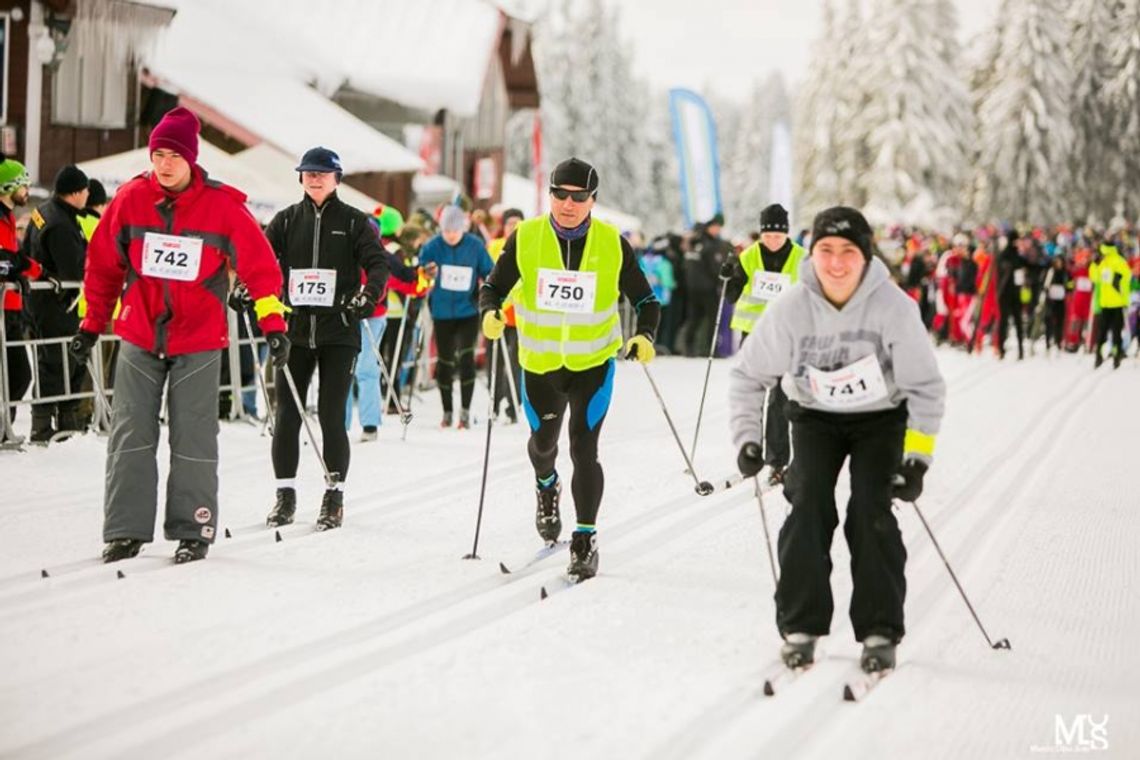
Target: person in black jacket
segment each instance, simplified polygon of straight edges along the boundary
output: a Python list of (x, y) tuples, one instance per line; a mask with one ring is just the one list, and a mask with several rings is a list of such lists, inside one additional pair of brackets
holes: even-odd
[(709, 222), (698, 229), (685, 256), (684, 276), (687, 290), (686, 317), (681, 332), (681, 347), (687, 357), (706, 356), (711, 344), (719, 301), (720, 281), (719, 276), (721, 267), (731, 253), (731, 244), (719, 237), (724, 221), (722, 215), (718, 213)]
[[(322, 431), (324, 462), (336, 481), (327, 485), (317, 523), (318, 531), (340, 527), (343, 517), (343, 485), (349, 465), (349, 442), (343, 419), (346, 401), (353, 379), (354, 362), (361, 348), (359, 322), (372, 314), (384, 290), (390, 269), (376, 229), (366, 214), (342, 202), (335, 193), (343, 172), (338, 155), (330, 149), (319, 147), (306, 151), (297, 169), (306, 198), (276, 214), (265, 233), (278, 257), (290, 307), (288, 336), (292, 344), (287, 364), (303, 404), (313, 373), (320, 368), (318, 415)], [(272, 446), (272, 458), (277, 483), (276, 502), (266, 522), (271, 527), (292, 523), (296, 507), (295, 481), (299, 458), (300, 415), (281, 369), (274, 383), (277, 390), (276, 420)], [(361, 285), (361, 270), (366, 281)]]
[[(75, 307), (77, 291), (60, 290), (60, 281), (83, 281), (87, 242), (78, 218), (86, 207), (89, 192), (87, 176), (74, 165), (62, 167), (55, 178), (53, 197), (32, 212), (22, 249), (43, 266), (43, 278), (56, 285), (52, 290), (35, 290), (30, 297), (30, 308), (37, 338), (69, 338), (78, 332), (79, 320)], [(55, 343), (37, 347), (40, 396), (49, 398), (79, 391), (86, 367), (73, 361), (64, 364), (65, 343)], [(32, 409), (31, 443), (48, 443), (59, 433), (76, 432), (81, 429), (78, 399), (65, 401), (36, 403)]]
[(1008, 333), (1008, 322), (1012, 321), (1015, 329), (1018, 347), (1018, 360), (1024, 359), (1024, 333), (1023, 306), (1020, 295), (1021, 288), (1026, 286), (1027, 266), (1025, 254), (1031, 242), (1027, 237), (1019, 238), (1016, 231), (1011, 231), (1008, 244), (998, 257), (996, 261), (998, 284), (999, 326), (998, 335), (999, 358), (1005, 358), (1005, 344)]

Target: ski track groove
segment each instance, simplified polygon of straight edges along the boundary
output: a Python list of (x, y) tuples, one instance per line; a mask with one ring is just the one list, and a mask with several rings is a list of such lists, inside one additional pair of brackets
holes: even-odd
[[(804, 753), (821, 725), (836, 711), (852, 708), (841, 700), (842, 687), (850, 674), (850, 667), (836, 667), (843, 658), (823, 659), (776, 697), (763, 697), (761, 683), (735, 684), (728, 693), (712, 703), (682, 730), (671, 735), (669, 741), (655, 748), (644, 757), (688, 758), (703, 753), (709, 741), (754, 712), (763, 714), (766, 700), (787, 699), (789, 692), (804, 693), (812, 683), (811, 693), (821, 697), (811, 710), (789, 715), (757, 750), (766, 756), (789, 757)], [(1007, 505), (1022, 487), (1022, 474), (1040, 468), (1042, 458), (1059, 443), (1056, 435), (1044, 435), (1036, 439), (1028, 438), (1045, 420), (1051, 420), (1050, 432), (1056, 433), (1074, 417), (1075, 411), (1087, 401), (1106, 375), (1084, 375), (1076, 376), (1043, 404), (1027, 425), (1016, 431), (1002, 453), (1024, 455), (1024, 462), (994, 504)], [(961, 606), (963, 615), (969, 615), (953, 587), (953, 599), (944, 599), (950, 580), (941, 576), (946, 572), (941, 568), (929, 574), (917, 594), (912, 586), (908, 589), (907, 616), (911, 620), (924, 618), (931, 608), (951, 602)], [(964, 513), (950, 508), (966, 501), (981, 485), (1001, 472), (994, 468), (984, 468), (944, 503), (936, 515), (925, 513), (937, 538), (943, 538), (937, 528)], [(955, 541), (952, 548), (942, 539), (950, 561), (961, 579), (964, 568), (979, 550), (979, 539), (988, 533), (999, 534), (992, 523), (983, 518), (976, 521), (968, 537)], [(917, 551), (911, 550), (908, 567), (929, 556), (940, 563), (929, 540), (923, 535)], [(833, 639), (850, 632), (850, 621), (843, 615), (827, 638)], [(1086, 393), (1077, 393), (1072, 390), (1085, 381), (1091, 386)], [(995, 373), (983, 373), (977, 385)], [(750, 671), (758, 679), (763, 668)], [(1035, 444), (1027, 447), (1021, 444), (1028, 439)], [(1062, 409), (1057, 404), (1067, 398)], [(1003, 636), (990, 630), (992, 637)], [(956, 394), (962, 391), (956, 387), (951, 389)]]
[[(553, 576), (547, 559), (523, 571), (502, 576), (495, 564), (492, 574), (324, 637), (298, 645), (168, 692), (87, 720), (4, 753), (0, 756), (53, 758), (67, 752), (85, 751), (91, 744), (107, 741), (126, 732), (142, 732), (152, 720), (166, 727), (173, 718), (179, 724), (126, 749), (116, 744), (116, 750), (129, 756), (158, 756), (173, 746), (186, 746), (203, 737), (201, 717), (188, 717), (184, 710), (196, 704), (210, 704), (210, 725), (235, 725), (235, 716), (264, 717), (322, 691), (365, 676), (400, 659), (410, 657), (498, 621), (533, 604), (541, 603), (538, 589)], [(677, 531), (674, 523), (698, 524), (701, 520), (728, 520), (727, 506), (756, 498), (746, 489), (729, 489), (703, 498), (692, 493), (672, 498), (643, 515), (630, 518), (607, 531), (607, 540), (617, 545), (626, 535), (635, 539), (633, 550), (612, 552), (606, 565), (620, 566), (687, 534)], [(257, 687), (255, 681), (279, 681), (283, 672), (304, 669), (307, 664), (359, 644), (368, 650), (331, 666), (317, 667), (312, 673), (291, 678), (282, 686)], [(443, 618), (429, 631), (402, 643), (375, 643), (395, 636), (437, 614)], [(257, 693), (234, 704), (217, 695), (252, 690)], [(458, 616), (446, 614), (454, 606), (477, 601), (473, 609)], [(651, 530), (659, 521), (667, 524)]]

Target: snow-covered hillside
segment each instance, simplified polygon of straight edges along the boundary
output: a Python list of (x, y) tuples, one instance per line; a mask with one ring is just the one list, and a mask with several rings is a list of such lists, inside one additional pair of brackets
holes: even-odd
[[(1140, 662), (1134, 638), (1140, 627), (1140, 488), (1136, 486), (1137, 360), (1094, 373), (1087, 355), (1014, 362), (939, 352), (950, 390), (947, 416), (921, 505), (991, 636), (1010, 638), (1012, 651), (989, 650), (909, 504), (898, 506), (908, 552), (907, 636), (899, 650), (900, 667), (860, 704), (843, 703), (840, 687), (856, 666), (858, 651), (845, 613), (851, 582), (841, 531), (833, 545), (837, 613), (819, 665), (773, 698), (762, 696), (759, 678), (777, 652), (772, 583), (756, 498), (748, 485), (698, 497), (640, 366), (623, 364), (600, 446), (608, 483), (598, 527), (602, 574), (585, 584), (540, 600), (566, 564), (564, 553), (508, 577), (497, 564), (520, 565), (537, 547), (525, 426), (495, 427), (479, 562), (459, 559), (472, 549), (485, 429), (439, 431), (437, 397), (425, 394), (405, 442), (389, 419), (377, 443), (354, 445), (343, 530), (312, 532), (322, 488), (319, 469), (307, 446), (302, 451), (299, 523), (281, 531), (282, 541), (259, 526), (274, 497), (268, 438), (245, 424), (223, 425), (221, 525), (230, 529), (204, 562), (172, 566), (173, 544), (159, 540), (133, 561), (68, 570), (68, 564), (101, 551), (103, 440), (89, 436), (45, 449), (0, 455), (0, 758), (16, 758), (457, 758), (1018, 757), (1073, 750), (1082, 736), (1103, 757), (1140, 757)], [(735, 455), (727, 435), (727, 360), (715, 363), (696, 465), (701, 477), (720, 482), (734, 471)], [(705, 363), (668, 357), (651, 366), (687, 446), (691, 439)], [(777, 530), (788, 506), (777, 489), (763, 496), (770, 529)], [(1103, 751), (1086, 716), (1107, 726)], [(569, 488), (562, 512), (571, 520)]]

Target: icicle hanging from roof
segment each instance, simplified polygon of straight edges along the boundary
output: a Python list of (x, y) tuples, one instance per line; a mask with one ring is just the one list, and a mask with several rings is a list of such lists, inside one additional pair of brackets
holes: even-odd
[(120, 63), (127, 64), (143, 58), (152, 51), (159, 34), (171, 21), (175, 13), (174, 9), (161, 3), (151, 3), (128, 0), (76, 0), (76, 4), (69, 44), (78, 46), (78, 52), (82, 55), (91, 52), (106, 50)]

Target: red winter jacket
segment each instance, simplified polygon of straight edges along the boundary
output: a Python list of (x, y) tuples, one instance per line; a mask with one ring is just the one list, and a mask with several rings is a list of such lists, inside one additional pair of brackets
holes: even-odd
[[(17, 272), (22, 272), (23, 276), (29, 280), (38, 279), (42, 273), (42, 267), (40, 263), (20, 252), (20, 246), (14, 213), (4, 204), (0, 204), (0, 251), (6, 252), (1, 254), (14, 260)], [(3, 310), (17, 312), (23, 311), (23, 299), (20, 289), (4, 289), (3, 296)]]
[[(103, 216), (88, 247), (84, 284), (88, 310), (80, 329), (101, 334), (120, 295), (123, 305), (114, 325), (115, 333), (138, 347), (164, 357), (220, 349), (228, 345), (226, 306), (230, 268), (235, 268), (254, 301), (281, 293), (282, 277), (275, 255), (256, 221), (244, 206), (244, 193), (208, 178), (202, 169), (194, 165), (191, 186), (176, 195), (167, 194), (150, 172), (135, 177), (119, 189)], [(188, 280), (168, 279), (143, 273), (144, 242), (148, 233), (201, 240), (201, 261), (196, 276), (190, 271)], [(259, 320), (263, 333), (286, 330), (283, 316), (272, 312)], [(150, 252), (161, 259), (154, 246), (156, 240), (152, 235)]]

